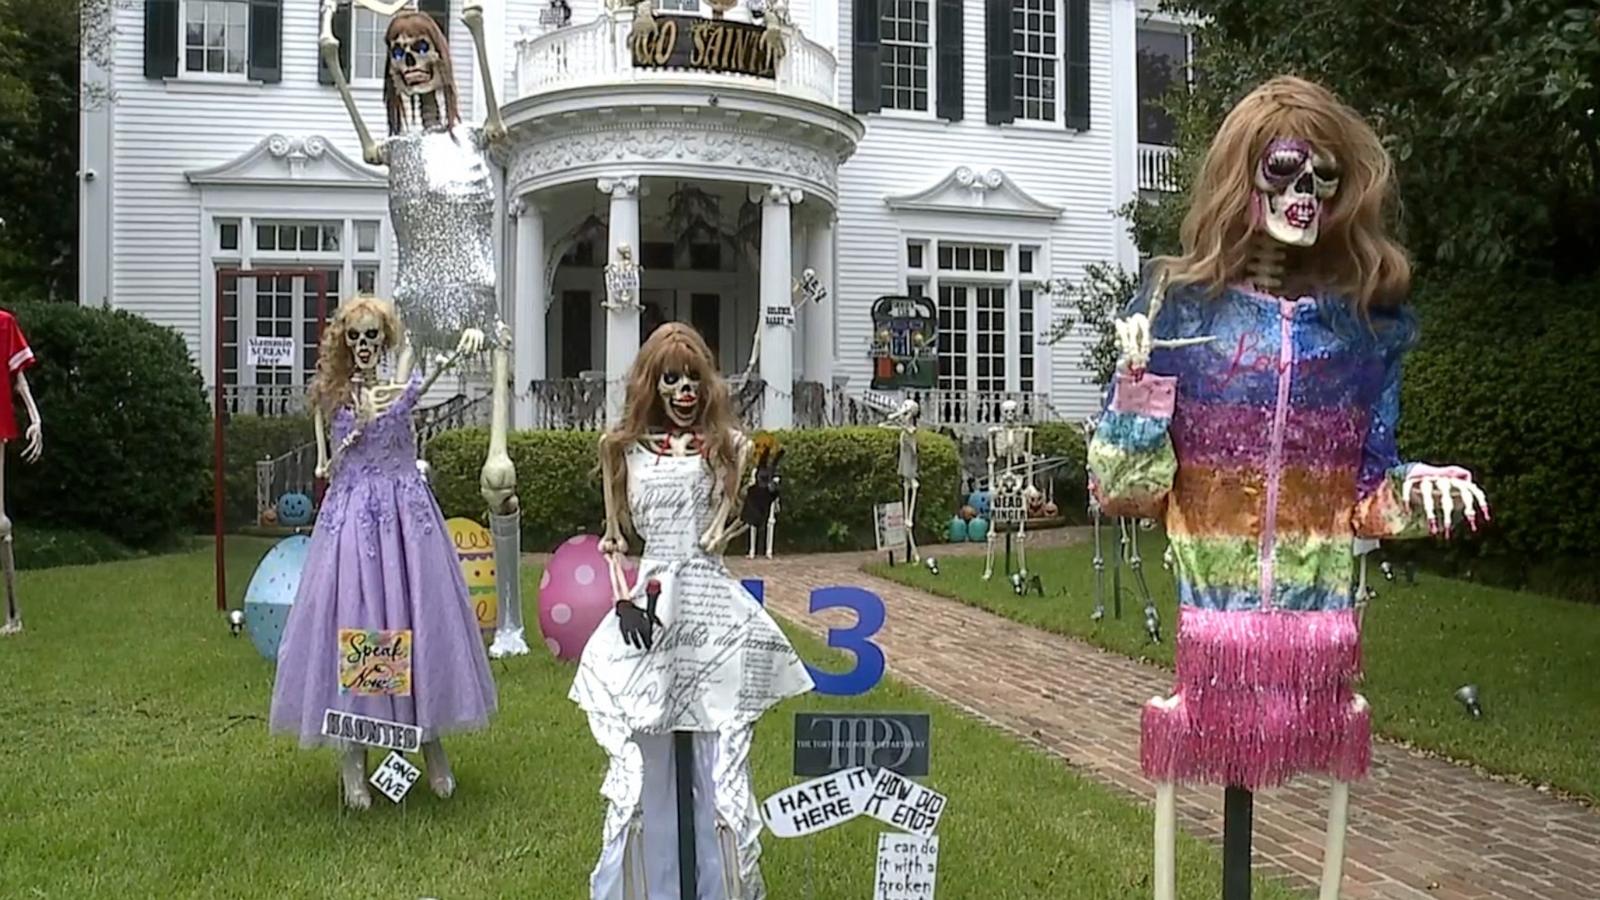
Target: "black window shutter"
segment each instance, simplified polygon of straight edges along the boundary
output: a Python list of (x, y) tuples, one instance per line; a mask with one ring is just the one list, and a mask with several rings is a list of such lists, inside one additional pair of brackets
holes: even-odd
[[(337, 6), (333, 21), (333, 33), (339, 44), (339, 56), (340, 64), (348, 83), (352, 69), (352, 27), (353, 21), (352, 4), (347, 0), (341, 0)], [(332, 75), (322, 58), (319, 44), (318, 49), (318, 68), (319, 82), (323, 84), (333, 84)]]
[(963, 117), (964, 99), (963, 48), (963, 0), (936, 0), (937, 7), (936, 24), (936, 109), (938, 117), (951, 121), (960, 121)]
[(1090, 87), (1091, 83), (1089, 17), (1089, 0), (1066, 0), (1065, 79), (1065, 104), (1064, 121), (1067, 128), (1079, 131), (1089, 130), (1091, 119)]
[[(447, 46), (453, 46), (451, 39), (450, 0), (418, 0), (418, 10), (432, 16), (446, 40)], [(458, 57), (456, 57), (452, 48), (453, 65)]]
[(282, 0), (251, 0), (249, 23), (249, 45), (248, 78), (270, 84), (280, 82), (282, 77), (281, 54), (281, 22)]
[(986, 0), (986, 67), (987, 123), (992, 124), (1006, 124), (1014, 121), (1015, 116), (1013, 108), (1014, 72), (1012, 6), (1013, 0)]
[(852, 0), (853, 31), (852, 58), (852, 108), (855, 113), (872, 113), (881, 110), (882, 51), (881, 46), (881, 13), (879, 0)]
[(179, 6), (177, 0), (146, 0), (144, 23), (144, 73), (146, 78), (157, 79), (177, 76), (179, 69), (179, 41), (180, 37)]

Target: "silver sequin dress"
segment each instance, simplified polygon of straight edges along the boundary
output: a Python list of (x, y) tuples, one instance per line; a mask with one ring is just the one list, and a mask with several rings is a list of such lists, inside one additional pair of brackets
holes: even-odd
[(379, 147), (389, 170), (389, 208), (398, 251), (398, 272), (392, 297), (419, 354), (453, 349), (463, 328), (476, 328), (492, 336), (498, 316), (493, 228), (497, 192), (486, 153), (487, 142), (482, 128), (458, 125), (452, 130), (419, 128), (386, 138)]

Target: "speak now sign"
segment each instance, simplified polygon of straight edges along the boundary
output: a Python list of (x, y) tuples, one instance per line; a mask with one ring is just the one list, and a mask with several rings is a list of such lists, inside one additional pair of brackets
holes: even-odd
[(866, 799), (873, 789), (874, 781), (866, 768), (858, 767), (844, 770), (785, 789), (769, 797), (762, 805), (762, 813), (768, 827), (775, 836), (787, 838), (807, 836), (848, 821), (863, 813)]

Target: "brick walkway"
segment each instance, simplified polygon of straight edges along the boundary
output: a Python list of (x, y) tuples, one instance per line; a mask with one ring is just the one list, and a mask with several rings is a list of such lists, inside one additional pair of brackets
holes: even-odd
[[(1071, 639), (1023, 626), (977, 609), (866, 575), (859, 570), (864, 554), (841, 554), (752, 561), (730, 556), (730, 566), (743, 576), (766, 578), (767, 605), (804, 629), (822, 635), (830, 624), (848, 624), (849, 614), (835, 611), (812, 617), (806, 606), (814, 587), (845, 584), (865, 586), (884, 597), (889, 619), (878, 638), (895, 676), (1060, 757), (1080, 773), (1149, 803), (1154, 789), (1139, 773), (1139, 708), (1147, 698), (1170, 691), (1171, 674)], [(1520, 786), (1488, 780), (1467, 769), (1378, 742), (1371, 779), (1352, 788), (1351, 825), (1343, 891), (1344, 900), (1466, 900), (1471, 897), (1516, 900), (1597, 900), (1600, 896), (1600, 813)], [(1327, 782), (1309, 779), (1256, 797), (1256, 867), (1314, 891), (1320, 870), (1327, 801)], [(1179, 792), (1179, 817), (1186, 830), (1220, 844), (1222, 791), (1193, 789)], [(1046, 533), (1037, 544), (1058, 543), (1066, 535)]]

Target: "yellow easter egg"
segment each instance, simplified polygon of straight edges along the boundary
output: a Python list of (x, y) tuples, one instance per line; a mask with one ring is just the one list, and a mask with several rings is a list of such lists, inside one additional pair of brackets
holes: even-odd
[(457, 553), (473, 607), (481, 629), (491, 633), (498, 625), (497, 593), (492, 538), (488, 529), (478, 522), (464, 518), (451, 518), (445, 523)]

